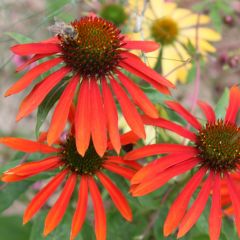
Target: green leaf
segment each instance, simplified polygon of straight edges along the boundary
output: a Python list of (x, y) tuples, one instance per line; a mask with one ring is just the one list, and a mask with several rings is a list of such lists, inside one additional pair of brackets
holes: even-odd
[(54, 87), (46, 97), (42, 103), (40, 105), (37, 112), (37, 120), (35, 132), (37, 137), (39, 135), (39, 131), (43, 123), (47, 117), (51, 109), (60, 97), (66, 86), (68, 82), (68, 78), (64, 78), (61, 82)]
[(1, 217), (0, 218), (0, 233), (1, 239), (6, 240), (25, 240), (29, 239), (31, 227), (31, 224), (24, 226), (22, 224), (22, 217), (18, 216), (3, 216)]
[(217, 104), (215, 110), (217, 120), (218, 119), (224, 119), (226, 111), (226, 109), (228, 105), (229, 101), (229, 90), (227, 87), (224, 91), (223, 95), (222, 95)]
[(34, 41), (30, 38), (26, 36), (19, 33), (11, 32), (5, 32), (5, 36), (6, 35), (17, 41), (17, 42), (22, 44), (25, 43), (29, 43)]
[(1, 183), (0, 186), (0, 188), (2, 188), (0, 192), (0, 212), (1, 212), (8, 208), (21, 194), (25, 192), (30, 185), (33, 184), (32, 182), (28, 181), (22, 181), (20, 182), (19, 182), (8, 184), (5, 187), (5, 183)]

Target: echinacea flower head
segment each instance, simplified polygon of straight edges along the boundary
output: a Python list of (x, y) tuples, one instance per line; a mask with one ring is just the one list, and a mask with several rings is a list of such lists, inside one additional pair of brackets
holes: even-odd
[[(196, 117), (189, 112), (181, 105), (174, 101), (166, 101), (167, 106), (178, 114), (192, 126), (194, 130), (190, 130), (186, 127), (162, 118), (152, 119), (146, 116), (143, 117), (145, 124), (156, 126), (169, 130), (189, 140), (189, 145), (179, 144), (170, 144), (166, 143), (149, 145), (132, 151), (125, 155), (125, 160), (135, 160), (150, 156), (161, 154), (165, 154), (141, 169), (135, 174), (131, 181), (132, 186), (131, 189), (133, 196), (143, 196), (159, 188), (172, 179), (191, 170), (194, 174), (174, 202), (170, 209), (164, 225), (164, 235), (167, 236), (171, 233), (178, 227), (178, 238), (184, 236), (196, 222), (204, 209), (208, 199), (211, 195), (212, 203), (209, 218), (209, 224), (210, 240), (216, 240), (219, 238), (221, 227), (222, 210), (221, 203), (221, 195), (223, 196), (221, 188), (223, 181), (227, 189), (227, 193), (231, 201), (235, 218), (238, 235), (240, 236), (240, 200), (238, 188), (235, 183), (235, 179), (240, 177), (240, 127), (236, 124), (236, 119), (240, 106), (240, 89), (235, 86), (230, 89), (229, 103), (224, 119), (217, 119), (214, 111), (210, 105), (199, 100), (199, 106), (205, 115), (207, 120), (206, 124), (201, 124)], [(190, 202), (192, 196), (199, 186), (200, 190), (196, 198), (191, 205)]]
[[(143, 123), (137, 110), (135, 104), (146, 114), (152, 117), (157, 117), (157, 111), (154, 106), (140, 88), (126, 75), (121, 71), (125, 70), (141, 78), (146, 82), (152, 85), (161, 92), (165, 94), (169, 93), (169, 87), (174, 87), (170, 82), (145, 65), (139, 58), (130, 52), (130, 50), (137, 49), (146, 52), (155, 50), (160, 46), (152, 41), (134, 41), (126, 40), (117, 27), (111, 23), (101, 18), (94, 16), (87, 16), (75, 21), (68, 25), (63, 22), (58, 22), (52, 27), (52, 31), (57, 32), (57, 36), (41, 42), (17, 45), (12, 47), (12, 51), (16, 54), (23, 56), (34, 55), (29, 61), (29, 63), (51, 56), (51, 59), (46, 60), (29, 71), (6, 92), (6, 96), (18, 93), (26, 88), (38, 77), (54, 68), (54, 71), (36, 85), (21, 103), (17, 119), (17, 121), (27, 116), (38, 107), (48, 94), (56, 85), (62, 81), (67, 81), (66, 87), (61, 96), (53, 114), (48, 133), (47, 140), (50, 145), (59, 137), (66, 123), (71, 103), (74, 97), (77, 88), (79, 87), (75, 120), (77, 150), (82, 156), (87, 151), (91, 138), (98, 154), (102, 157), (107, 147), (107, 132), (115, 150), (119, 153), (121, 146), (118, 125), (118, 115), (114, 97), (118, 100), (123, 114), (131, 129), (141, 138), (145, 138), (145, 133)], [(65, 80), (68, 75), (71, 80)], [(131, 95), (130, 99), (126, 91)]]
[(143, 11), (144, 14), (140, 21), (141, 23), (137, 24), (139, 29), (135, 30), (140, 32), (136, 34), (130, 34), (136, 39), (151, 39), (161, 44), (162, 46), (160, 56), (160, 50), (157, 50), (151, 53), (146, 54), (147, 59), (150, 66), (153, 67), (161, 60), (161, 66), (162, 74), (174, 83), (178, 80), (183, 83), (186, 81), (187, 73), (191, 66), (190, 62), (191, 58), (191, 53), (187, 50), (190, 44), (194, 47), (203, 55), (210, 53), (215, 52), (215, 47), (209, 42), (214, 42), (220, 40), (221, 36), (215, 31), (207, 27), (206, 24), (210, 22), (210, 18), (208, 16), (200, 14), (196, 14), (187, 9), (177, 7), (176, 3), (171, 2), (167, 2), (163, 0), (150, 0), (148, 5), (144, 6), (143, 0), (138, 1), (130, 0), (130, 4), (131, 8), (137, 10), (137, 15), (141, 15)]
[[(128, 221), (132, 221), (132, 214), (131, 209), (125, 197), (114, 182), (108, 177), (108, 172), (114, 173), (124, 178), (129, 180), (141, 166), (135, 162), (124, 161), (122, 157), (118, 156), (112, 156), (112, 147), (110, 143), (108, 148), (102, 157), (98, 155), (92, 143), (90, 143), (85, 155), (81, 156), (77, 151), (76, 146), (75, 137), (73, 133), (67, 134), (65, 140), (59, 139), (55, 146), (50, 146), (45, 143), (47, 134), (43, 132), (38, 141), (33, 141), (24, 139), (7, 137), (0, 139), (0, 143), (5, 145), (13, 149), (28, 153), (40, 152), (45, 157), (41, 160), (23, 163), (3, 173), (1, 180), (5, 182), (16, 182), (34, 176), (43, 172), (54, 170), (58, 172), (36, 195), (29, 204), (24, 215), (23, 222), (26, 223), (42, 208), (47, 201), (56, 191), (62, 184), (64, 186), (59, 195), (57, 200), (51, 208), (45, 220), (44, 233), (45, 237), (56, 228), (61, 221), (72, 197), (74, 189), (77, 188), (77, 183), (79, 180), (78, 197), (75, 212), (73, 216), (72, 222), (70, 239), (72, 240), (76, 238), (85, 220), (88, 206), (88, 193), (90, 193), (93, 205), (95, 224), (95, 232), (97, 240), (106, 240), (106, 217), (104, 205), (98, 186), (99, 182), (107, 190), (114, 204), (124, 218)], [(134, 143), (139, 139), (132, 131), (120, 136), (122, 145)]]

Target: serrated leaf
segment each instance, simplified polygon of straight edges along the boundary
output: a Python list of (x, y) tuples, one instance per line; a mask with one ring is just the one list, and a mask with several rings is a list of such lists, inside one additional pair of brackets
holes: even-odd
[(37, 120), (35, 132), (37, 137), (39, 135), (39, 131), (41, 127), (48, 115), (48, 114), (56, 102), (57, 102), (65, 88), (68, 82), (68, 79), (70, 78), (64, 78), (63, 80), (52, 89), (38, 108), (37, 115)]
[(30, 38), (26, 36), (19, 33), (11, 32), (5, 32), (5, 36), (6, 35), (12, 38), (13, 39), (17, 42), (22, 44), (25, 43), (29, 43), (34, 41)]
[(229, 99), (229, 90), (227, 87), (224, 91), (224, 92), (218, 102), (215, 109), (216, 118), (219, 119), (224, 119), (226, 111), (227, 105), (228, 107)]
[(0, 188), (2, 187), (1, 191), (0, 192), (0, 212), (1, 212), (8, 208), (20, 195), (24, 193), (31, 184), (33, 184), (33, 182), (27, 181), (22, 181), (20, 182), (19, 182), (8, 184), (5, 187), (4, 184), (6, 183), (2, 183), (0, 184)]

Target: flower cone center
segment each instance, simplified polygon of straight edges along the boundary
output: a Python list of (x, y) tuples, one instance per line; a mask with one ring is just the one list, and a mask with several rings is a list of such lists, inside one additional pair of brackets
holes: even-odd
[(155, 41), (159, 42), (163, 45), (167, 45), (173, 43), (177, 37), (179, 31), (178, 26), (178, 24), (172, 19), (168, 17), (164, 17), (162, 18), (156, 19), (153, 23), (151, 27), (151, 34)]
[(201, 153), (200, 154), (202, 160), (202, 164), (205, 165), (211, 169), (219, 172), (235, 170), (237, 165), (240, 161), (240, 128), (233, 124), (228, 123), (224, 123), (223, 120), (217, 120), (217, 122), (212, 124), (208, 123), (205, 127), (199, 131), (198, 138), (198, 147)]
[(79, 175), (93, 175), (97, 172), (102, 169), (102, 166), (105, 160), (105, 157), (100, 157), (96, 152), (93, 143), (91, 142), (88, 149), (83, 157), (78, 153), (75, 142), (75, 138), (71, 136), (67, 138), (66, 142), (62, 144), (61, 158), (65, 165), (67, 167), (73, 172), (77, 173)]
[(103, 7), (100, 13), (100, 16), (105, 19), (112, 22), (117, 26), (119, 26), (123, 24), (127, 18), (127, 16), (124, 9), (122, 5), (118, 4), (108, 4)]
[(98, 77), (105, 76), (109, 74), (117, 67), (120, 60), (121, 60), (120, 53), (120, 49), (122, 45), (122, 37), (120, 37), (120, 31), (111, 23), (101, 18), (95, 17), (84, 17), (79, 20), (75, 20), (70, 26), (74, 30), (69, 34), (59, 35), (61, 42), (62, 51), (64, 60), (67, 65), (77, 72), (83, 76)]

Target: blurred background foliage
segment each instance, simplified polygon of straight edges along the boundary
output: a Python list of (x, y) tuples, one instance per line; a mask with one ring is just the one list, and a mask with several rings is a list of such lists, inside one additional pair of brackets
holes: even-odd
[[(122, 14), (124, 21), (131, 17), (128, 10), (127, 1), (102, 1), (54, 0), (37, 1), (25, 0), (14, 1), (10, 0), (0, 0), (0, 29), (1, 39), (0, 50), (1, 54), (0, 63), (0, 136), (18, 136), (34, 139), (36, 132), (48, 125), (48, 114), (52, 105), (56, 102), (63, 86), (59, 85), (42, 104), (37, 113), (36, 112), (16, 125), (15, 118), (20, 99), (25, 96), (26, 92), (4, 99), (3, 94), (9, 86), (23, 74), (14, 72), (15, 64), (9, 49), (14, 44), (40, 40), (47, 38), (51, 35), (47, 26), (54, 24), (54, 18), (68, 22), (92, 12), (114, 19), (114, 14), (104, 15), (103, 10), (109, 3), (120, 4), (126, 8), (126, 12)], [(217, 52), (209, 56), (207, 62), (202, 61), (201, 84), (199, 97), (216, 107), (217, 116), (221, 117), (225, 111), (225, 107), (228, 102), (228, 91), (226, 87), (239, 83), (240, 65), (239, 61), (240, 53), (239, 43), (240, 33), (239, 29), (240, 17), (240, 1), (229, 0), (219, 0), (215, 1), (205, 0), (180, 0), (176, 2), (182, 7), (188, 8), (210, 16), (213, 28), (222, 34), (223, 39), (216, 44)], [(110, 203), (108, 195), (103, 191), (102, 195), (107, 207), (108, 235), (108, 240), (149, 240), (176, 239), (175, 235), (164, 239), (162, 232), (163, 223), (170, 205), (181, 187), (173, 181), (164, 187), (148, 196), (134, 199), (128, 196), (134, 215), (134, 221), (130, 224), (124, 221), (117, 211)], [(54, 198), (45, 209), (38, 214), (33, 221), (25, 226), (22, 226), (22, 216), (27, 203), (43, 185), (45, 181), (51, 174), (42, 174), (34, 178), (17, 183), (10, 184), (0, 183), (0, 190), (0, 239), (9, 240), (44, 240), (42, 233), (45, 215)], [(187, 106), (191, 105), (192, 98), (191, 94), (194, 84), (196, 69), (194, 62), (189, 73), (187, 84), (178, 86), (173, 92), (173, 98), (177, 99)], [(9, 168), (17, 165), (25, 159), (28, 161), (40, 158), (36, 153), (29, 158), (21, 153), (15, 154), (0, 146), (0, 173)], [(181, 239), (192, 240), (208, 240), (208, 212), (206, 208), (193, 230)], [(69, 208), (60, 226), (45, 239), (50, 240), (68, 239), (73, 209)], [(95, 239), (92, 224), (92, 211), (90, 210), (87, 222), (76, 240), (88, 240)], [(224, 218), (221, 240), (238, 239), (230, 218)], [(142, 86), (145, 91), (154, 104), (161, 106), (166, 97), (160, 96), (153, 88)], [(159, 130), (157, 134), (157, 139), (162, 141), (170, 138), (175, 141), (174, 137)], [(166, 109), (159, 108), (161, 112), (173, 120), (180, 121), (173, 113)], [(113, 176), (121, 188), (127, 193), (127, 183), (121, 179)], [(134, 31), (127, 25), (121, 26), (123, 32), (129, 32)], [(179, 180), (182, 185), (186, 179)], [(201, 115), (196, 111), (197, 116), (201, 119)], [(36, 126), (36, 114), (38, 120)], [(210, 201), (207, 206), (209, 210)]]

